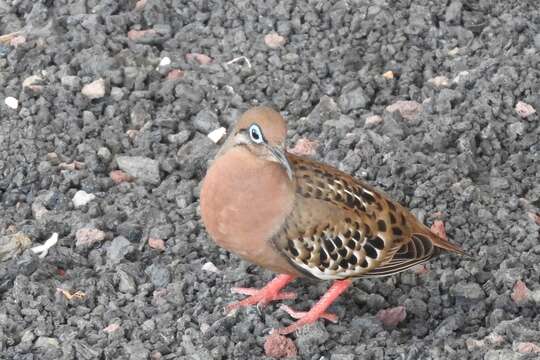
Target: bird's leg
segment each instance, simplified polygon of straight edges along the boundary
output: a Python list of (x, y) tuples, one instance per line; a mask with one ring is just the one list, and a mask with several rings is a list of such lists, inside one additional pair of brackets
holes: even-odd
[(349, 287), (352, 282), (350, 279), (335, 281), (325, 294), (321, 298), (308, 312), (297, 312), (289, 308), (283, 309), (286, 311), (292, 316), (296, 318), (299, 317), (299, 320), (287, 327), (275, 330), (274, 331), (282, 335), (291, 333), (305, 325), (313, 323), (320, 318), (325, 318), (333, 322), (337, 321), (337, 315), (331, 314), (325, 312), (328, 307)]
[(294, 280), (296, 276), (285, 274), (280, 274), (265, 286), (261, 289), (247, 288), (232, 288), (232, 292), (249, 295), (246, 299), (230, 304), (226, 308), (227, 312), (230, 312), (236, 309), (253, 305), (257, 305), (259, 307), (263, 307), (272, 301), (290, 299), (296, 299), (296, 294), (292, 292), (281, 292), (281, 289)]

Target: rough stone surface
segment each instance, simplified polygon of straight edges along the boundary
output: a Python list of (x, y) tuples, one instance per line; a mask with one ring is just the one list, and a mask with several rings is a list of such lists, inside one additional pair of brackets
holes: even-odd
[[(289, 126), (288, 148), (304, 138), (319, 142), (314, 156), (377, 186), (421, 217), (429, 227), (437, 218), (444, 221), (448, 237), (462, 246), (474, 259), (444, 255), (432, 260), (423, 274), (411, 272), (385, 279), (360, 279), (328, 310), (338, 315), (339, 323), (319, 321), (311, 334), (292, 334), (300, 359), (396, 359), (518, 359), (539, 357), (517, 351), (534, 348), (540, 337), (539, 235), (540, 191), (540, 81), (540, 12), (537, 1), (383, 1), (335, 0), (171, 1), (43, 1), (0, 1), (0, 35), (23, 31), (0, 43), (0, 244), (11, 246), (0, 264), (0, 359), (264, 359), (268, 329), (287, 325), (292, 320), (274, 303), (262, 310), (242, 309), (233, 317), (223, 317), (223, 306), (242, 297), (229, 291), (232, 286), (262, 286), (273, 274), (245, 263), (213, 244), (201, 225), (198, 204), (200, 182), (218, 147), (207, 137), (208, 131), (230, 126), (245, 109), (257, 104), (272, 105), (286, 116)], [(299, 297), (286, 303), (297, 310), (308, 310), (330, 284), (299, 280), (287, 287)], [(60, 238), (43, 259), (17, 244), (14, 233), (40, 245), (56, 231)], [(408, 316), (395, 327), (384, 327), (376, 313), (404, 305)], [(415, 102), (409, 120), (401, 113), (384, 110), (400, 101)], [(516, 303), (511, 296), (518, 280), (529, 288), (528, 300)], [(72, 199), (79, 190), (97, 197), (83, 206), (74, 207)], [(67, 300), (56, 288), (84, 292), (85, 298)], [(102, 78), (94, 92), (83, 94), (82, 87)], [(163, 251), (149, 246), (151, 238), (166, 241)], [(4, 104), (8, 96), (18, 100), (16, 109)], [(129, 170), (118, 166), (120, 157), (128, 157)], [(268, 34), (280, 34), (271, 45), (264, 41)], [(167, 66), (158, 66), (166, 56), (172, 60)], [(115, 331), (103, 331), (112, 324), (119, 324)], [(382, 118), (366, 120), (376, 113)]]

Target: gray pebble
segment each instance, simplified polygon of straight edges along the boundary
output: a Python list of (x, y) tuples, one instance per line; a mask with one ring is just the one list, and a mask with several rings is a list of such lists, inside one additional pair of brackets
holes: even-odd
[(207, 134), (214, 130), (218, 129), (220, 126), (217, 115), (212, 111), (208, 109), (203, 109), (196, 115), (193, 121), (193, 126), (194, 124), (195, 129), (205, 134)]
[(133, 246), (129, 240), (122, 236), (114, 238), (107, 250), (107, 255), (111, 263), (116, 264), (123, 260), (124, 257), (133, 250)]
[(145, 273), (149, 276), (152, 283), (156, 288), (161, 288), (165, 287), (169, 284), (171, 279), (171, 275), (168, 269), (164, 266), (156, 264), (154, 264), (145, 269)]
[(128, 174), (144, 182), (152, 184), (158, 184), (161, 180), (160, 178), (159, 165), (158, 161), (149, 158), (138, 156), (117, 156), (116, 159), (119, 168), (124, 171)]

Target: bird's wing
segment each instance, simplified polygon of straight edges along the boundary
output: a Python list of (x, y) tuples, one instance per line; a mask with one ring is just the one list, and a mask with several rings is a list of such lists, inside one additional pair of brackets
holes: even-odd
[(296, 205), (280, 232), (274, 237), (274, 243), (288, 258), (290, 262), (305, 273), (321, 279), (339, 279), (357, 277), (374, 277), (391, 275), (405, 270), (413, 266), (427, 261), (439, 253), (441, 248), (456, 252), (462, 252), (458, 247), (433, 234), (403, 207), (395, 203), (379, 191), (364, 183), (334, 168), (289, 154), (289, 160), (293, 166), (296, 179)]

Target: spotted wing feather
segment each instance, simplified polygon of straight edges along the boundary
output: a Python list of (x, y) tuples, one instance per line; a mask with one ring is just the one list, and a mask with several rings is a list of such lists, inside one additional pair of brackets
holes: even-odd
[(276, 235), (275, 244), (289, 259), (291, 263), (305, 273), (320, 279), (336, 279), (385, 276), (403, 271), (417, 264), (425, 262), (440, 252), (438, 247), (434, 246), (429, 236), (414, 231), (415, 223), (411, 221), (412, 215), (404, 208), (388, 199), (385, 195), (366, 184), (338, 170), (307, 159), (289, 155), (289, 159), (294, 169), (297, 185), (296, 191), (297, 197), (296, 205), (281, 231)]

